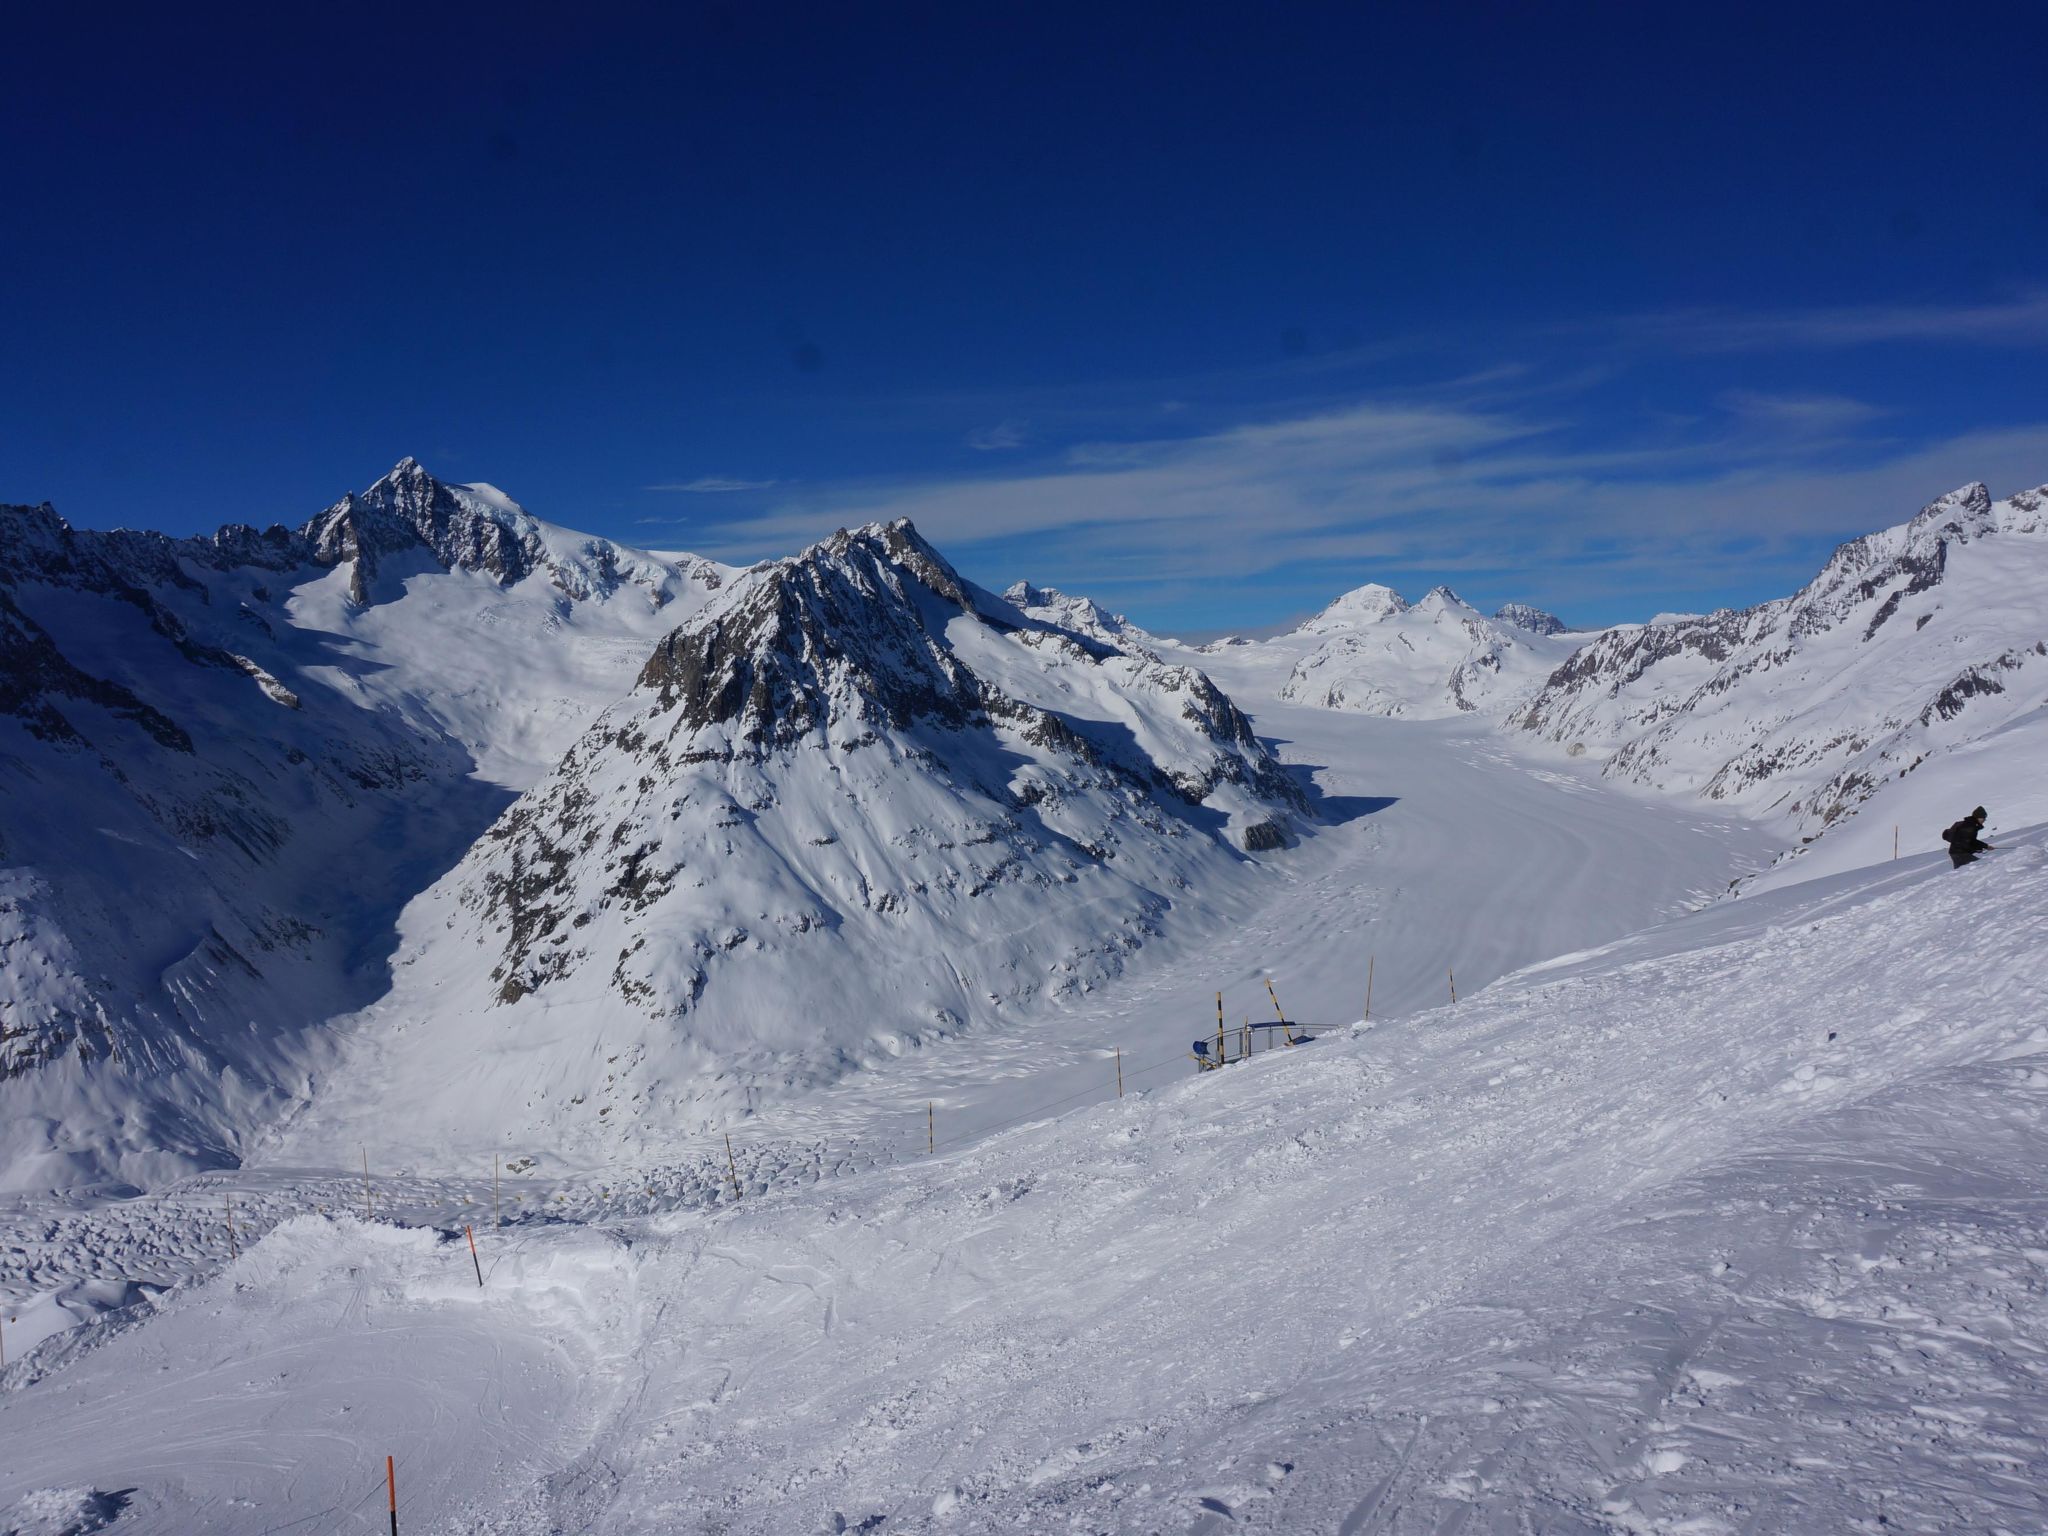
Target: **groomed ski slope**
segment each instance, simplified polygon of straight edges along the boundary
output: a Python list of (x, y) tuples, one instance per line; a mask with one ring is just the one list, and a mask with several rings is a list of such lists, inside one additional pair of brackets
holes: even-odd
[(1509, 978), (1465, 1001), (995, 1136), (960, 1152), (696, 1212), (485, 1231), (481, 1290), (460, 1237), (314, 1214), (287, 1221), (217, 1277), (35, 1385), (18, 1365), (0, 1402), (0, 1529), (254, 1532), (382, 1530), (383, 1455), (396, 1454), (405, 1532), (1474, 1531), (1618, 1532), (2031, 1531), (2048, 1521), (2048, 1390), (2048, 1037), (2039, 959), (2048, 936), (2048, 844), (2035, 828), (1966, 872), (1924, 855), (1740, 901)]

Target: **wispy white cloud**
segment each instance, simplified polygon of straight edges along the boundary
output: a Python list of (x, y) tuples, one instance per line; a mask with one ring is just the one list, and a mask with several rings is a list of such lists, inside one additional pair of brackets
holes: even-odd
[(1377, 402), (1234, 426), (1191, 437), (1083, 445), (1014, 475), (815, 490), (774, 503), (762, 516), (710, 526), (708, 552), (743, 558), (790, 550), (841, 525), (907, 516), (944, 549), (962, 551), (1043, 538), (1063, 582), (1077, 566), (1095, 574), (1104, 590), (1131, 594), (1289, 569), (1326, 568), (1330, 587), (1410, 571), (1511, 574), (1519, 591), (1558, 602), (1622, 597), (1651, 583), (1665, 590), (1711, 591), (1768, 577), (1779, 585), (1809, 575), (1813, 543), (1899, 522), (1937, 495), (1976, 478), (2003, 492), (2048, 480), (2048, 422), (1973, 433), (1915, 446), (1866, 438), (1843, 468), (1842, 437), (1882, 413), (1848, 398), (1739, 394), (1722, 399), (1723, 411), (1632, 445), (1587, 447), (1568, 408), (1545, 395), (1540, 413), (1491, 399), (1462, 403), (1437, 394), (1417, 403)]
[(2048, 343), (2048, 291), (2030, 291), (1999, 302), (1953, 305), (1871, 305), (1770, 312), (1703, 309), (1627, 317), (1614, 325), (1624, 338), (1683, 351), (1720, 352), (1843, 348), (1885, 342), (1914, 342), (2034, 348)]
[(989, 426), (970, 431), (965, 440), (968, 447), (981, 451), (999, 451), (1019, 448), (1027, 441), (1028, 427), (1026, 422), (1015, 418), (1008, 418)]
[(782, 483), (778, 479), (752, 480), (710, 476), (706, 476), (688, 482), (662, 483), (645, 486), (644, 490), (652, 492), (673, 492), (697, 494), (715, 494), (762, 491), (777, 487)]
[(1786, 395), (1743, 389), (1725, 391), (1718, 400), (1724, 410), (1743, 421), (1762, 427), (1800, 433), (1829, 433), (1857, 427), (1889, 414), (1885, 409), (1853, 398), (1831, 395)]

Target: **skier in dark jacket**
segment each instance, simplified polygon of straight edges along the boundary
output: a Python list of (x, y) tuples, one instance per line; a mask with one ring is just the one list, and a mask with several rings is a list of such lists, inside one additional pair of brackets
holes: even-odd
[(1949, 848), (1953, 867), (1959, 868), (1975, 860), (1980, 853), (1989, 850), (1994, 846), (1982, 841), (1981, 834), (1987, 820), (1987, 812), (1981, 805), (1968, 816), (1960, 820), (1944, 831), (1943, 837)]

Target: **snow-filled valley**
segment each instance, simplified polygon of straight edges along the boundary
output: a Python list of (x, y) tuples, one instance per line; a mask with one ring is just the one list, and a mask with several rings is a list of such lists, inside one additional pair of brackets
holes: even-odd
[[(5, 954), (0, 1219), (0, 1532), (383, 1530), (387, 1454), (406, 1531), (1729, 1531), (2041, 1529), (2048, 1336), (2048, 1035), (2040, 1022), (2048, 809), (2041, 796), (2042, 498), (1964, 491), (1841, 551), (1806, 592), (1741, 614), (1577, 633), (1538, 611), (1362, 587), (1277, 639), (1184, 645), (1057, 590), (976, 588), (906, 524), (873, 525), (746, 571), (572, 535), (486, 487), (443, 486), (410, 461), (302, 527), (189, 541), (69, 531), (44, 508), (0, 512), (0, 954)], [(1219, 991), (1229, 1032), (1284, 1010), (1318, 1038), (1198, 1073), (1188, 1042), (1214, 1034)], [(1952, 872), (1937, 832), (1976, 802), (1992, 807), (1992, 856)]]

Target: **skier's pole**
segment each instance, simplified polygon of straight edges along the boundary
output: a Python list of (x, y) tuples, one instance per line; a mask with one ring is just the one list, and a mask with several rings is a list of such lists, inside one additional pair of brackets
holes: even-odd
[(480, 1260), (474, 1238), (472, 1226), (465, 1224), (465, 1232), (472, 1251), (472, 1255), (479, 1287), (483, 1287), (484, 1283), (480, 1267)]
[(1376, 955), (1369, 955), (1368, 980), (1363, 1021), (1369, 1021)]
[(729, 1133), (725, 1133), (725, 1142), (728, 1153), (729, 1175), (734, 1196), (736, 1201), (741, 1198), (740, 1191), (737, 1181), (735, 1161)]
[(387, 1454), (387, 1485), (390, 1526), (391, 1536), (397, 1536), (398, 1528), (395, 1488), (395, 1458)]

